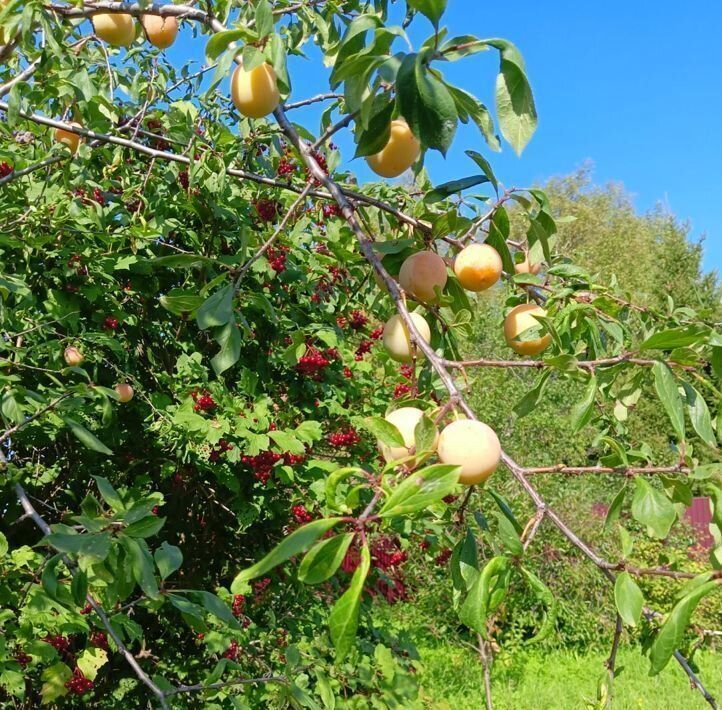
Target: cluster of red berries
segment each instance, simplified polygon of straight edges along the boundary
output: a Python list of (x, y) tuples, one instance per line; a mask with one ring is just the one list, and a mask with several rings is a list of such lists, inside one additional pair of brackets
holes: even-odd
[(373, 341), (369, 340), (362, 340), (359, 344), (356, 350), (355, 355), (355, 360), (359, 361), (363, 360), (364, 355), (368, 353), (371, 349), (373, 345)]
[(223, 657), (231, 660), (236, 661), (240, 653), (240, 649), (237, 641), (233, 640), (230, 644), (227, 650), (224, 652)]
[(6, 162), (0, 162), (0, 178), (4, 178), (14, 172), (14, 168)]
[(42, 640), (54, 647), (59, 654), (64, 655), (70, 654), (70, 640), (66, 636), (60, 635), (50, 636), (52, 635), (48, 635), (42, 639)]
[(393, 396), (394, 399), (400, 399), (411, 393), (411, 386), (406, 383), (400, 383), (395, 386)]
[(400, 372), (401, 376), (407, 379), (411, 379), (414, 373), (414, 369), (413, 365), (409, 364), (405, 364), (400, 366)]
[(313, 519), (313, 515), (305, 509), (305, 507), (301, 505), (294, 505), (291, 510), (293, 516), (297, 523), (301, 524), (310, 523)]
[(93, 609), (90, 603), (87, 603), (79, 613), (82, 615), (86, 615), (92, 612), (94, 610)]
[(270, 451), (265, 451), (253, 456), (243, 456), (240, 461), (252, 470), (255, 478), (265, 485), (270, 478), (271, 472), (276, 463), (282, 459), (283, 455)]
[(424, 539), (419, 542), (419, 549), (422, 551), (426, 551), (431, 547), (431, 543), (428, 539)]
[(209, 456), (209, 461), (216, 462), (220, 457), (224, 453), (233, 449), (233, 445), (226, 440), (221, 438), (218, 443), (216, 449), (212, 450)]
[(371, 333), (369, 337), (373, 340), (379, 340), (383, 335), (383, 326), (379, 326), (378, 328), (374, 329)]
[(293, 466), (302, 463), (306, 460), (306, 456), (303, 454), (292, 454), (289, 452), (284, 452), (283, 457), (284, 463), (289, 466)]
[(352, 426), (346, 429), (339, 430), (328, 435), (327, 440), (330, 445), (337, 448), (351, 446), (357, 444), (361, 440), (356, 430)]
[(408, 555), (405, 551), (401, 550), (397, 539), (390, 536), (383, 536), (375, 539), (371, 546), (371, 555), (373, 566), (384, 571), (394, 568), (402, 564), (408, 559)]
[(93, 682), (84, 675), (80, 668), (76, 667), (73, 673), (73, 677), (65, 683), (65, 687), (73, 694), (78, 695), (82, 695), (91, 690), (94, 686)]
[(217, 407), (217, 404), (208, 390), (204, 390), (200, 392), (196, 391), (190, 393), (195, 403), (193, 407), (194, 411), (207, 413), (213, 410)]
[(328, 270), (331, 276), (331, 279), (323, 278), (318, 281), (315, 292), (311, 295), (311, 301), (314, 303), (319, 303), (324, 300), (335, 284), (348, 278), (348, 270), (334, 266), (329, 266)]
[(306, 376), (316, 376), (325, 368), (330, 365), (331, 361), (315, 347), (309, 347), (300, 359), (296, 366), (298, 372)]
[(286, 261), (288, 248), (283, 246), (276, 248), (270, 247), (266, 254), (267, 258), (272, 269), (277, 273), (283, 273), (286, 269)]
[(96, 631), (91, 634), (89, 638), (89, 642), (92, 646), (108, 651), (109, 649), (108, 641), (107, 637), (105, 633), (100, 631)]
[(105, 198), (103, 192), (97, 187), (93, 189), (92, 196), (92, 200), (88, 197), (85, 189), (80, 187), (73, 190), (72, 194), (80, 199), (83, 204), (87, 205), (94, 201), (98, 203), (101, 207), (105, 205)]
[(189, 174), (188, 170), (184, 170), (179, 173), (178, 178), (180, 183), (184, 190), (188, 190), (190, 182)]
[(278, 164), (277, 171), (277, 175), (280, 177), (290, 175), (296, 172), (297, 167), (296, 163), (290, 160), (286, 157), (282, 157)]
[(332, 217), (342, 217), (342, 212), (340, 206), (336, 203), (327, 203), (322, 206), (322, 213), (324, 220)]
[(269, 587), (271, 583), (271, 579), (269, 577), (265, 577), (252, 583), (254, 594), (254, 603), (258, 604), (266, 595)]
[(254, 205), (257, 215), (264, 222), (274, 222), (278, 213), (278, 203), (272, 200), (266, 199), (260, 199), (255, 202)]
[(29, 655), (19, 650), (14, 656), (14, 660), (24, 668), (32, 661), (32, 657)]
[(435, 565), (442, 566), (446, 565), (452, 554), (452, 550), (449, 548), (444, 548), (435, 558)]
[(103, 327), (108, 330), (117, 330), (119, 325), (119, 321), (115, 318), (111, 316), (106, 316), (103, 322)]
[(349, 379), (353, 378), (353, 373), (349, 367), (344, 367), (343, 372), (345, 378)]
[(315, 246), (315, 253), (328, 256), (332, 255), (328, 247), (325, 243), (320, 243)]
[(352, 329), (356, 330), (360, 330), (364, 328), (368, 322), (368, 318), (363, 311), (359, 310), (353, 310), (350, 314), (349, 319), (349, 323)]
[(67, 264), (68, 268), (75, 268), (76, 272), (79, 276), (87, 276), (89, 272), (87, 266), (83, 265), (81, 259), (80, 255), (75, 254), (68, 260)]
[(245, 606), (246, 599), (244, 595), (237, 594), (233, 596), (232, 608), (232, 612), (235, 617), (240, 617), (243, 613)]

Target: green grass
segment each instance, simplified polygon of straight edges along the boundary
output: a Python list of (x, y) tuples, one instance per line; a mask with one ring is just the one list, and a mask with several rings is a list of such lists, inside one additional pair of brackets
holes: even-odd
[[(492, 673), (492, 696), (496, 710), (572, 710), (594, 706), (597, 684), (604, 671), (605, 654), (593, 653), (581, 655), (560, 651), (546, 653), (538, 651), (529, 653), (499, 654)], [(443, 710), (483, 709), (483, 679), (478, 657), (470, 650), (455, 644), (443, 643), (427, 638), (418, 645), (423, 668), (419, 676), (422, 707)], [(624, 669), (615, 682), (613, 707), (617, 710), (671, 710), (709, 708), (698, 692), (691, 690), (686, 675), (673, 660), (658, 677), (648, 676), (649, 663), (637, 647), (620, 648), (617, 667)], [(722, 654), (705, 653), (697, 656), (702, 680), (713, 695), (722, 698)]]

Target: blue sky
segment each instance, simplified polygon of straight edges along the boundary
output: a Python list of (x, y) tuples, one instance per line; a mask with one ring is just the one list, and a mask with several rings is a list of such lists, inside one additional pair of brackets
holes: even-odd
[[(541, 3), (536, 0), (522, 0), (490, 6), (480, 0), (450, 0), (442, 24), (448, 26), (450, 35), (473, 33), (483, 37), (501, 36), (514, 42), (523, 53), (537, 103), (540, 127), (520, 159), (506, 144), (501, 155), (489, 152), (475, 127), (461, 127), (446, 160), (434, 153), (427, 158), (427, 167), (435, 184), (473, 173), (475, 167), (462, 151), (471, 147), (489, 156), (499, 179), (507, 185), (526, 186), (554, 175), (567, 174), (592, 160), (595, 182), (619, 181), (634, 195), (637, 208), (642, 212), (662, 201), (681, 218), (690, 220), (692, 239), (706, 234), (704, 267), (722, 269), (722, 213), (719, 208), (722, 190), (722, 2), (711, 0), (681, 3), (674, 0), (584, 2), (565, 0)], [(499, 64), (495, 52), (487, 52), (442, 67), (447, 77), (493, 106), (493, 82)], [(294, 59), (290, 66), (294, 101), (328, 90), (326, 77), (311, 52), (311, 60)], [(184, 36), (172, 53), (179, 58), (202, 59), (202, 43)], [(431, 25), (420, 17), (411, 28), (411, 39), (416, 47), (431, 33)], [(306, 109), (296, 112), (294, 118), (314, 129), (318, 126), (318, 110)], [(370, 176), (362, 160), (351, 165), (362, 180)], [(337, 140), (345, 156), (353, 153), (350, 139)]]

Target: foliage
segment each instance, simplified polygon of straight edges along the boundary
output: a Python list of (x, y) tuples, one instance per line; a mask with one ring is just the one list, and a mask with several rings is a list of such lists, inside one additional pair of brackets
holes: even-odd
[[(705, 571), (647, 640), (653, 671), (660, 672), (681, 643), (695, 605), (720, 587), (722, 488), (716, 462), (722, 342), (711, 308), (668, 301), (640, 307), (566, 255), (559, 227), (567, 220), (538, 188), (504, 188), (483, 154), (468, 151), (474, 174), (434, 187), (419, 160), (413, 168), (417, 200), (400, 184), (357, 186), (329, 136), (352, 123), (359, 157), (383, 148), (391, 117), (404, 117), (423, 150), (448, 151), (459, 122), (474, 121), (490, 150), (501, 148), (494, 126), (518, 153), (536, 128), (536, 111), (522, 56), (507, 40), (451, 37), (440, 23), (446, 2), (411, 2), (399, 23), (388, 3), (220, 3), (211, 18), (204, 9), (170, 5), (148, 11), (183, 18), (215, 67), (208, 82), (140, 41), (120, 51), (91, 38), (88, 18), (99, 10), (143, 15), (140, 5), (51, 6), (11, 0), (0, 13), (8, 60), (0, 70), (3, 210), (1, 236), (3, 479), (0, 504), (7, 513), (0, 557), (4, 577), (0, 684), (8, 697), (45, 704), (89, 695), (97, 706), (193, 704), (197, 698), (240, 707), (406, 707), (416, 699), (414, 650), (367, 618), (371, 598), (406, 596), (398, 571), (416, 537), (449, 540), (435, 559), (450, 563), (453, 609), (486, 649), (495, 650), (499, 618), (514, 619), (513, 595), (531, 594), (536, 614), (524, 641), (543, 643), (555, 629), (560, 595), (534, 566), (533, 548), (549, 526), (606, 573), (642, 577), (651, 572), (631, 564), (626, 543), (616, 564), (601, 559), (563, 521), (528, 478), (566, 471), (514, 462), (514, 425), (553, 395), (571, 406), (571, 431), (594, 432), (572, 447), (586, 463), (624, 481), (606, 522), (633, 517), (636, 537), (666, 538), (694, 491), (714, 496), (716, 545)], [(505, 269), (504, 308), (536, 300), (547, 310), (516, 344), (546, 335), (552, 344), (542, 359), (478, 363), (461, 355), (479, 323), (499, 323), (502, 303), (465, 293), (453, 275), (431, 304), (400, 291), (396, 277), (405, 258), (431, 246), (448, 258), (476, 238), (494, 246)], [(484, 507), (458, 489), (463, 460), (437, 461), (435, 427), (473, 411), (462, 390), (470, 386), (487, 420), (503, 416), (467, 373), (485, 367), (530, 370), (506, 427), (499, 427), (504, 466), (535, 506), (484, 487)], [(283, 105), (267, 121), (242, 119), (220, 85), (236, 59), (248, 72), (266, 62), (273, 67), (281, 95), (291, 93), (287, 55), (301, 54), (313, 38), (325, 57), (332, 93), (317, 132), (292, 124)], [(443, 76), (446, 63), (493, 51), (498, 57), (495, 114)], [(638, 439), (632, 420), (639, 399), (655, 396), (666, 452)], [(382, 322), (395, 312), (409, 332), (410, 363), (400, 368), (381, 347)], [(411, 444), (382, 416), (402, 403), (424, 410)], [(406, 51), (404, 28), (430, 19), (434, 33), (416, 50)], [(543, 274), (513, 273), (525, 254), (546, 264)], [(84, 137), (76, 153), (54, 138), (48, 127)], [(409, 307), (433, 323), (430, 344), (412, 323)], [(380, 461), (378, 443), (409, 449), (401, 460)], [(630, 622), (627, 598), (637, 586), (619, 584), (617, 602)], [(503, 489), (510, 484), (501, 470), (495, 477)], [(523, 244), (511, 237), (523, 222)], [(468, 194), (482, 184), (489, 194)]]

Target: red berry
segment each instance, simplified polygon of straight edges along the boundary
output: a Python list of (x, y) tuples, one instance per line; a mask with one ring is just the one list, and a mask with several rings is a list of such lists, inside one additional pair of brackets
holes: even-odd
[(0, 178), (4, 178), (14, 172), (14, 168), (6, 162), (0, 162)]
[(272, 222), (276, 220), (278, 209), (278, 203), (268, 199), (260, 199), (253, 204), (259, 217), (263, 222)]
[(90, 679), (86, 678), (80, 668), (76, 667), (73, 673), (73, 677), (65, 683), (65, 687), (72, 693), (76, 695), (82, 695), (92, 689), (94, 685)]
[(103, 327), (109, 330), (116, 330), (119, 325), (119, 321), (115, 318), (111, 316), (107, 316), (104, 320)]
[(108, 651), (109, 649), (107, 637), (105, 633), (100, 631), (95, 631), (90, 635), (89, 639), (89, 643), (93, 646)]

